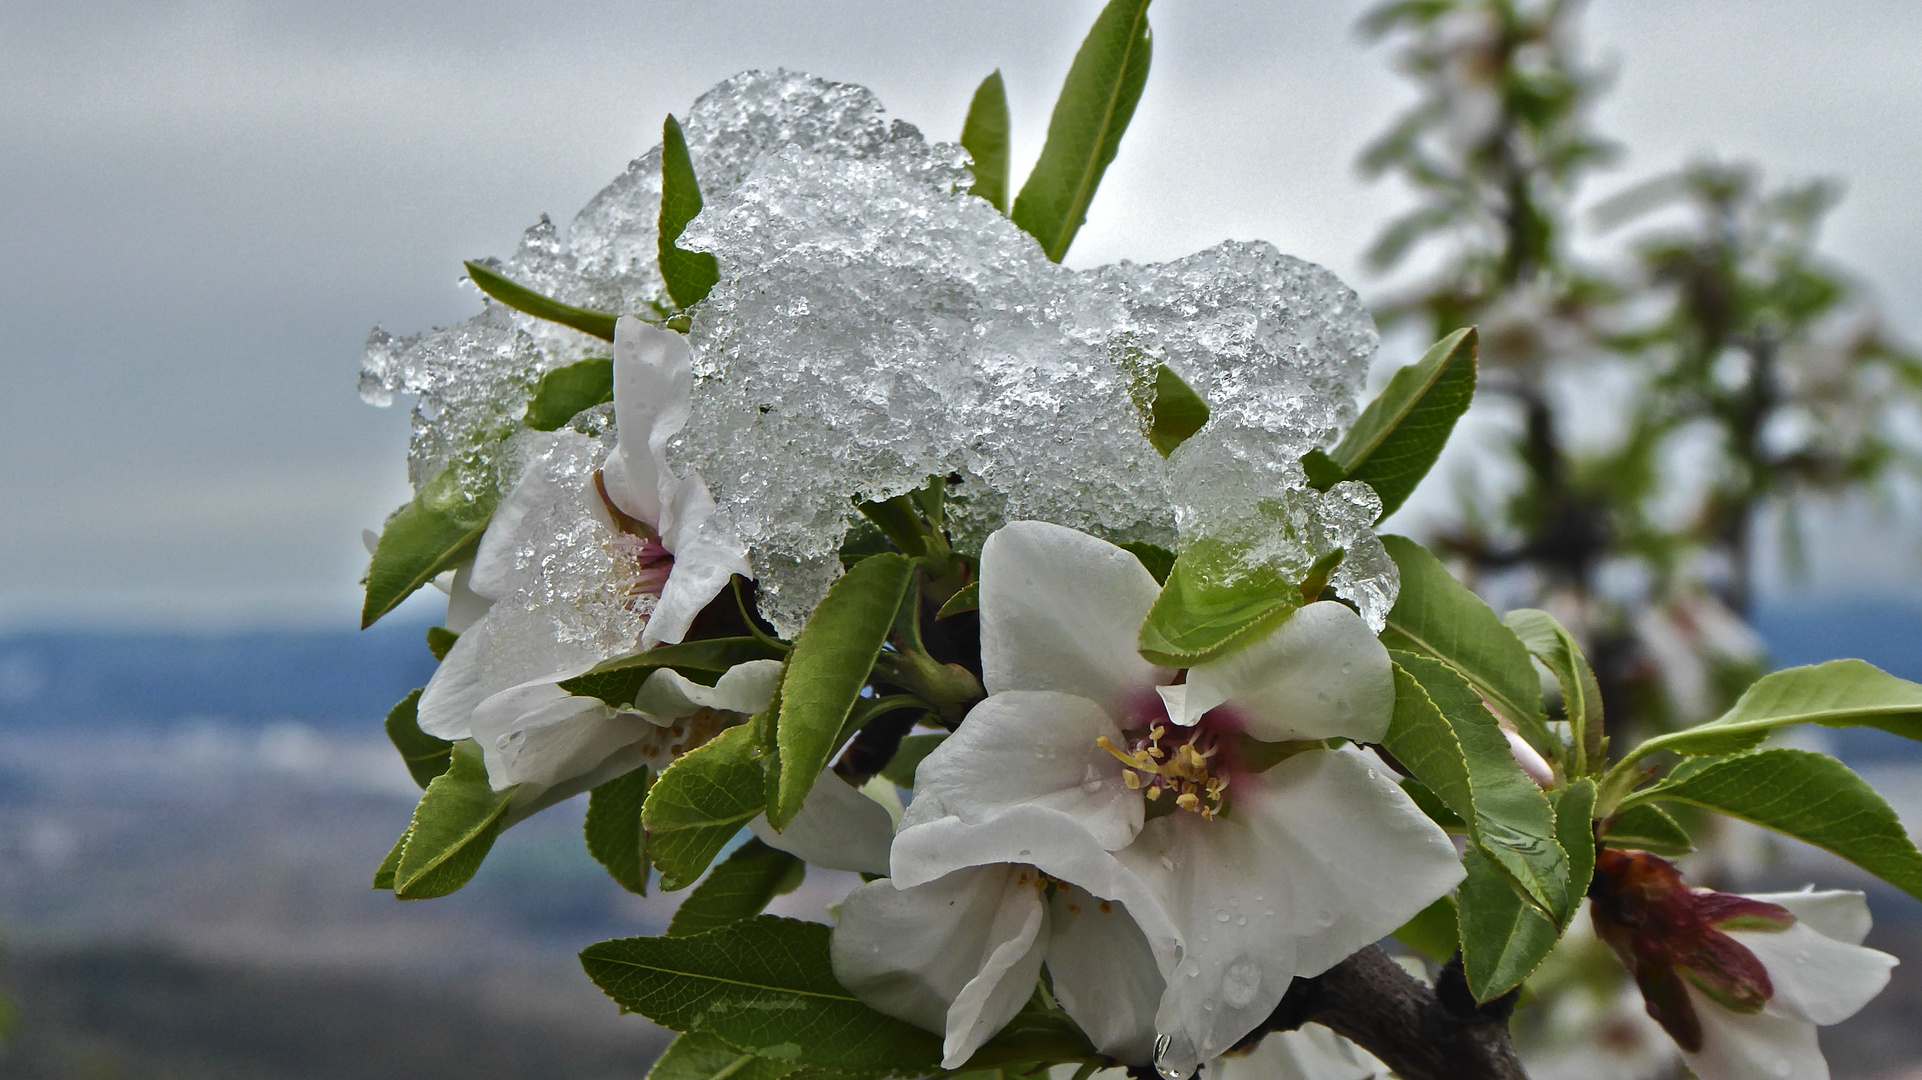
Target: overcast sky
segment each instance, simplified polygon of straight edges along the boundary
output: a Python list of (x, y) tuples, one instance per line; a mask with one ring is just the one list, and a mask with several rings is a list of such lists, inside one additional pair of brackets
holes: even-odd
[[(404, 499), (405, 410), (364, 407), (353, 390), (361, 344), (373, 324), (406, 333), (471, 315), (478, 303), (457, 286), (462, 258), (505, 253), (543, 210), (564, 221), (705, 88), (742, 68), (784, 66), (873, 87), (895, 115), (952, 139), (975, 83), (999, 66), (1014, 114), (1018, 177), (1038, 150), (1053, 96), (1099, 0), (945, 3), (862, 0), (332, 2), (5, 0), (0, 18), (0, 625), (346, 623), (357, 606), (360, 533)], [(1762, 161), (1775, 176), (1842, 175), (1851, 185), (1825, 246), (1872, 281), (1899, 328), (1922, 339), (1922, 64), (1922, 5), (1900, 0), (1598, 0), (1587, 22), (1587, 42), (1621, 72), (1598, 125), (1632, 149), (1598, 194), (1708, 151)], [(1164, 0), (1154, 8), (1155, 65), (1140, 109), (1071, 262), (1171, 258), (1227, 238), (1260, 238), (1333, 268), (1368, 293), (1357, 255), (1403, 195), (1361, 183), (1351, 166), (1356, 150), (1408, 100), (1409, 91), (1351, 31), (1362, 4), (1321, 0)], [(1882, 562), (1852, 569), (1859, 584), (1914, 563), (1913, 537), (1901, 536)]]

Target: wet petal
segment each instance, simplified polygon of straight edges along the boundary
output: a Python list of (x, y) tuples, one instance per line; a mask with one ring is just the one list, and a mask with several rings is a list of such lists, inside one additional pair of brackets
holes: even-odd
[(1794, 892), (1748, 895), (1749, 899), (1782, 907), (1824, 936), (1853, 945), (1860, 945), (1871, 928), (1871, 915), (1863, 892), (1848, 890), (1829, 890), (1817, 891), (1809, 888)]
[(1010, 523), (987, 538), (981, 558), (980, 610), (984, 687), (992, 694), (1009, 690), (1057, 691), (1092, 699), (1111, 715), (1120, 715), (1132, 696), (1173, 675), (1146, 662), (1136, 649), (1140, 627), (1160, 588), (1135, 556), (1103, 540), (1063, 527), (1031, 520)]
[(525, 683), (486, 698), (473, 712), (473, 736), (484, 752), (491, 784), (498, 791), (518, 784), (545, 789), (596, 770), (614, 752), (645, 737), (654, 727), (633, 715), (619, 715), (596, 699), (570, 696), (550, 680)]
[(1121, 904), (1101, 899), (1076, 886), (1058, 888), (1049, 901), (1050, 927), (1046, 962), (1057, 1001), (1103, 1054), (1133, 1066), (1152, 1063), (1156, 1011), (1165, 986), (1149, 942)]
[(915, 888), (897, 889), (891, 881), (878, 881), (856, 888), (843, 903), (831, 943), (832, 968), (837, 980), (876, 1010), (945, 1035), (943, 1068), (955, 1068), (1009, 1021), (1032, 995), (1047, 944), (1045, 911), (1032, 869), (1005, 865), (965, 870)]
[(650, 674), (636, 695), (635, 708), (657, 723), (665, 724), (705, 708), (755, 715), (767, 708), (779, 683), (782, 666), (778, 660), (760, 660), (734, 665), (711, 687), (690, 680), (669, 668), (660, 668)]
[(1700, 1019), (1703, 1041), (1700, 1051), (1683, 1053), (1684, 1060), (1700, 1080), (1828, 1080), (1830, 1073), (1818, 1045), (1816, 1025), (1806, 1021), (1780, 1018), (1764, 1012), (1745, 1016), (1719, 1006), (1691, 987), (1687, 992)]
[(614, 400), (618, 446), (609, 461), (619, 463), (603, 472), (609, 495), (622, 511), (658, 529), (662, 523), (662, 514), (678, 483), (665, 459), (667, 442), (684, 427), (691, 407), (691, 351), (683, 335), (648, 325), (630, 316), (617, 320), (614, 347)]
[[(1117, 849), (1131, 841), (1142, 823), (1143, 801), (1139, 792), (1126, 788), (1122, 763), (1098, 745), (1101, 738), (1122, 746), (1123, 735), (1102, 708), (1089, 699), (1056, 692), (1006, 692), (990, 696), (972, 709), (957, 730), (921, 762), (916, 773), (916, 806), (930, 796), (943, 812), (971, 825), (986, 824), (1019, 807), (1041, 807), (1069, 815), (1104, 848)], [(925, 821), (928, 809), (922, 809), (910, 820)]]
[(1369, 943), (1387, 935), (1459, 882), (1464, 873), (1453, 846), (1390, 779), (1374, 772), (1359, 752), (1343, 750), (1303, 753), (1230, 788), (1228, 813), (1212, 821), (1181, 811), (1150, 821), (1119, 860), (1149, 885), (1177, 934), (1177, 950), (1161, 953), (1169, 987), (1158, 1016), (1158, 1029), (1171, 1036), (1169, 1064), (1184, 1071), (1222, 1053), (1269, 1015), (1294, 975), (1316, 975)]
[[(733, 575), (751, 576), (744, 545), (722, 533), (706, 514), (680, 516), (673, 521), (674, 529), (663, 534), (662, 543), (674, 556), (674, 562), (656, 605), (643, 632), (642, 645), (645, 649), (661, 643), (680, 643), (697, 615), (728, 586)], [(683, 492), (697, 492), (710, 512), (713, 502), (699, 477), (690, 477), (682, 486)]]
[(1267, 1035), (1251, 1053), (1217, 1059), (1209, 1066), (1207, 1080), (1372, 1080), (1391, 1076), (1386, 1066), (1353, 1043), (1318, 1024), (1307, 1024), (1297, 1030), (1273, 1032)]
[(827, 770), (817, 780), (797, 814), (784, 831), (776, 832), (761, 815), (749, 824), (755, 835), (770, 846), (794, 855), (811, 864), (837, 870), (884, 876), (888, 873), (889, 850), (894, 834), (893, 820), (886, 808)]
[(1194, 724), (1206, 711), (1231, 702), (1252, 736), (1261, 740), (1280, 741), (1344, 737), (1364, 742), (1378, 741), (1386, 732), (1394, 706), (1394, 685), (1387, 651), (1359, 616), (1339, 603), (1324, 600), (1301, 608), (1263, 639), (1224, 657), (1190, 669), (1177, 723)]
[(1856, 1013), (1884, 988), (1897, 961), (1886, 953), (1824, 936), (1811, 925), (1800, 921), (1782, 932), (1729, 930), (1727, 936), (1753, 953), (1767, 972), (1774, 991), (1763, 1010), (1770, 1015), (1825, 1025), (1838, 1023)]

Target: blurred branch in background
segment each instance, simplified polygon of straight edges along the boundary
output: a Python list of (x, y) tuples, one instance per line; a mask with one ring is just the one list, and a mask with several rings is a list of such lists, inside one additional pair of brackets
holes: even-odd
[[(1377, 309), (1385, 326), (1412, 325), (1425, 341), (1471, 323), (1481, 326), (1484, 389), (1511, 432), (1493, 468), (1478, 470), (1436, 538), (1472, 578), (1554, 611), (1588, 640), (1617, 734), (1650, 733), (1714, 714), (1762, 663), (1760, 640), (1747, 628), (1758, 567), (1755, 531), (1769, 509), (1781, 510), (1793, 556), (1798, 505), (1811, 496), (1838, 497), (1879, 489), (1922, 464), (1917, 441), (1899, 436), (1922, 402), (1922, 361), (1887, 336), (1863, 286), (1815, 251), (1820, 222), (1840, 194), (1831, 181), (1768, 189), (1755, 167), (1703, 161), (1634, 186), (1600, 204), (1584, 222), (1574, 205), (1586, 180), (1616, 159), (1619, 147), (1594, 132), (1589, 117), (1610, 82), (1579, 50), (1580, 4), (1571, 0), (1407, 0), (1382, 6), (1363, 19), (1364, 34), (1393, 42), (1395, 63), (1420, 88), (1420, 100), (1363, 152), (1365, 174), (1402, 180), (1417, 196), (1416, 206), (1384, 228), (1368, 255), (1376, 271), (1404, 270), (1415, 279)], [(1618, 240), (1600, 257), (1577, 254), (1575, 240), (1581, 224)]]

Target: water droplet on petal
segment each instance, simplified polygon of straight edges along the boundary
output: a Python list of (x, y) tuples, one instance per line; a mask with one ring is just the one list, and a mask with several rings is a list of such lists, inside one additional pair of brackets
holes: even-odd
[(1171, 858), (1165, 854), (1160, 857), (1160, 863), (1163, 869), (1169, 871), (1175, 870), (1175, 864)]
[(1230, 914), (1225, 910), (1218, 910), (1215, 917), (1217, 922), (1224, 923), (1228, 922), (1230, 918)]
[(1239, 916), (1235, 921), (1237, 926), (1246, 926), (1248, 922), (1247, 916)]
[(1322, 909), (1317, 912), (1315, 921), (1317, 926), (1321, 928), (1326, 928), (1332, 926), (1336, 921), (1336, 916), (1334, 912), (1326, 909)]
[(1018, 852), (1018, 856), (1023, 859), (1031, 858), (1032, 854), (1031, 849), (1022, 849)]
[(1081, 789), (1084, 793), (1093, 794), (1098, 792), (1102, 789), (1104, 782), (1101, 774), (1094, 764), (1090, 763), (1085, 768), (1084, 777), (1080, 785)]
[(1328, 704), (1331, 700), (1331, 695), (1325, 690), (1317, 693), (1317, 700), (1322, 704)]
[(1352, 673), (1353, 665), (1351, 661), (1344, 661), (1340, 666), (1340, 670), (1343, 675), (1347, 675)]

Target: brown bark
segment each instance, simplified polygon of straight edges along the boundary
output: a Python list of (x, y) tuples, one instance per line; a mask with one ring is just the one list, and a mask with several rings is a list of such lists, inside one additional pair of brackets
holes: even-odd
[(1404, 1080), (1527, 1080), (1510, 1040), (1507, 1025), (1513, 995), (1479, 1006), (1467, 989), (1458, 960), (1444, 967), (1433, 989), (1412, 976), (1378, 947), (1370, 946), (1318, 977), (1296, 980), (1268, 1023), (1249, 1037), (1251, 1041), (1270, 1030), (1290, 1030), (1309, 1022), (1320, 1023), (1374, 1054)]

